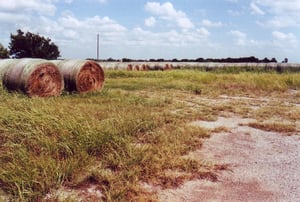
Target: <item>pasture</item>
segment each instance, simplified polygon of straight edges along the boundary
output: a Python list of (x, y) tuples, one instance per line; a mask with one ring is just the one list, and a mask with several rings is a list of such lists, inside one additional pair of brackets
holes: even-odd
[[(72, 94), (65, 92), (60, 97), (40, 98), (30, 98), (20, 93), (9, 93), (1, 87), (0, 92), (0, 201), (77, 201), (81, 199), (88, 201), (159, 201), (157, 193), (161, 190), (178, 187), (185, 182), (195, 179), (217, 181), (219, 172), (227, 169), (228, 165), (203, 159), (190, 158), (189, 154), (200, 149), (204, 140), (208, 138), (214, 133), (229, 131), (225, 126), (212, 130), (191, 124), (195, 121), (214, 121), (221, 117), (231, 115), (254, 119), (248, 126), (262, 130), (278, 132), (287, 135), (299, 135), (300, 105), (300, 73), (252, 72), (210, 72), (180, 69), (169, 71), (132, 71), (105, 69), (105, 83), (102, 91), (79, 94)], [(220, 101), (226, 98), (226, 102)]]

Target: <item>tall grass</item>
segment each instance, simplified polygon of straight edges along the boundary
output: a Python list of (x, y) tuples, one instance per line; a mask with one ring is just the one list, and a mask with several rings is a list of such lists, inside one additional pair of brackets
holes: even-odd
[[(210, 136), (210, 131), (187, 125), (191, 118), (207, 117), (217, 115), (217, 111), (225, 109), (220, 107), (210, 108), (201, 107), (197, 112), (189, 112), (182, 108), (182, 113), (173, 113), (185, 104), (178, 102), (185, 95), (202, 96), (215, 96), (223, 93), (241, 95), (255, 92), (265, 94), (300, 88), (300, 74), (249, 73), (231, 74), (224, 74), (186, 70), (177, 70), (165, 72), (133, 72), (109, 70), (106, 73), (106, 83), (103, 91), (84, 94), (64, 94), (58, 97), (44, 99), (40, 98), (29, 98), (21, 94), (9, 93), (0, 87), (0, 194), (4, 192), (5, 198), (15, 201), (37, 201), (45, 199), (46, 194), (52, 193), (60, 187), (80, 188), (92, 183), (96, 185), (104, 194), (103, 200), (112, 201), (124, 201), (155, 200), (155, 196), (151, 196), (139, 186), (144, 182), (161, 186), (165, 188), (179, 185), (186, 179), (207, 177), (213, 179), (212, 166), (203, 165), (201, 162), (181, 157), (201, 146), (201, 139)], [(170, 171), (178, 171), (184, 174), (178, 177), (166, 174)], [(228, 110), (234, 110), (227, 106)]]

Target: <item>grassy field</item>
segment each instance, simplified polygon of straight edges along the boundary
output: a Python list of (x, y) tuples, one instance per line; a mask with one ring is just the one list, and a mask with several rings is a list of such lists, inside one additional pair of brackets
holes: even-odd
[[(226, 165), (219, 165), (202, 160), (198, 161), (185, 157), (189, 152), (199, 149), (204, 138), (209, 137), (212, 132), (199, 127), (188, 125), (193, 120), (215, 120), (221, 113), (228, 112), (237, 114), (241, 116), (255, 118), (258, 122), (252, 122), (249, 126), (265, 130), (289, 133), (297, 133), (296, 121), (300, 120), (300, 109), (291, 103), (300, 104), (300, 73), (248, 73), (205, 72), (194, 70), (177, 70), (160, 72), (130, 72), (118, 70), (106, 70), (106, 82), (103, 91), (84, 94), (64, 94), (60, 97), (48, 98), (29, 98), (19, 93), (9, 93), (0, 87), (0, 200), (25, 201), (76, 201), (77, 195), (63, 196), (56, 190), (80, 190), (93, 186), (101, 192), (103, 201), (156, 201), (157, 197), (154, 193), (144, 188), (145, 184), (163, 189), (177, 186), (188, 180), (199, 179), (217, 180), (217, 170), (226, 169)], [(221, 96), (256, 98), (263, 97), (275, 100), (269, 105), (253, 111), (249, 103), (239, 99), (226, 103), (211, 102), (208, 100), (217, 100)], [(296, 92), (293, 97), (289, 96), (290, 91)], [(289, 100), (288, 104), (284, 103), (285, 98)], [(284, 118), (287, 123), (279, 121)]]

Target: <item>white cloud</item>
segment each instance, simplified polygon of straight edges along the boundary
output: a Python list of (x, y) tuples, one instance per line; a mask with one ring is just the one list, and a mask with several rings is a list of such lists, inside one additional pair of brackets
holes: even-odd
[(158, 2), (149, 2), (145, 5), (145, 9), (152, 14), (156, 15), (165, 20), (172, 21), (176, 23), (179, 28), (184, 29), (189, 29), (194, 28), (194, 25), (184, 12), (180, 11), (178, 11), (174, 8), (172, 3), (168, 2), (161, 4)]
[(285, 33), (278, 31), (273, 31), (272, 33), (273, 39), (274, 37), (274, 42), (276, 45), (281, 47), (284, 46), (291, 48), (296, 48), (298, 45), (298, 41), (296, 36), (292, 33)]
[(247, 35), (244, 33), (240, 31), (236, 30), (231, 30), (229, 33), (233, 36), (235, 41), (236, 45), (242, 46), (246, 45), (247, 41)]
[(210, 27), (222, 27), (223, 25), (223, 23), (221, 22), (213, 22), (209, 20), (205, 19), (204, 20), (203, 19), (201, 23), (203, 26)]
[(298, 14), (296, 13), (300, 12), (300, 0), (288, 0), (290, 1), (282, 0), (256, 0), (252, 2), (254, 2), (259, 5), (263, 6), (267, 8), (273, 13), (282, 15), (283, 14)]
[(199, 28), (198, 30), (197, 28), (197, 32), (200, 36), (201, 37), (206, 38), (210, 36), (210, 33), (207, 29), (203, 28)]
[(116, 51), (119, 45), (126, 41), (128, 30), (123, 26), (108, 17), (102, 17), (96, 16), (83, 19), (74, 16), (67, 12), (63, 15), (54, 20), (50, 18), (43, 16), (35, 19), (34, 23), (26, 23), (25, 26), (20, 27), (24, 32), (29, 31), (34, 33), (38, 33), (44, 36), (51, 38), (54, 43), (57, 44), (61, 52), (61, 55), (66, 58), (75, 57), (82, 58), (93, 57), (95, 48), (96, 35), (100, 33), (101, 47), (108, 46), (112, 47), (116, 47)]
[(69, 4), (73, 3), (73, 0), (64, 0), (65, 2), (65, 3)]
[(250, 6), (253, 14), (255, 14), (264, 15), (265, 13), (262, 9), (257, 6), (254, 2), (251, 2)]
[(294, 19), (293, 17), (287, 16), (276, 16), (266, 22), (264, 25), (266, 25), (270, 27), (277, 28), (292, 27), (296, 27), (300, 25), (300, 23), (299, 19)]
[(0, 22), (5, 23), (11, 23), (22, 22), (26, 22), (28, 20), (28, 16), (25, 15), (20, 13), (20, 14), (11, 13), (7, 12), (0, 12)]
[(146, 19), (145, 20), (145, 25), (149, 27), (151, 27), (155, 26), (156, 22), (156, 19), (154, 17), (150, 17)]
[(263, 26), (266, 26), (274, 28), (293, 27), (299, 27), (300, 25), (300, 0), (288, 0), (290, 1), (282, 0), (252, 0), (252, 4), (254, 4), (264, 9), (266, 14), (267, 13), (271, 16), (264, 21), (259, 23)]
[(131, 40), (127, 42), (128, 44), (133, 45), (159, 47), (165, 46), (168, 47), (180, 47), (201, 43), (206, 43), (207, 41), (207, 37), (209, 37), (210, 33), (204, 28), (197, 29), (195, 33), (195, 31), (185, 31), (181, 32), (181, 31), (172, 30), (165, 32), (152, 32), (144, 30), (139, 27), (132, 30), (134, 31), (130, 33), (132, 37)]
[(37, 0), (17, 0), (19, 1), (11, 0), (5, 0), (1, 1), (0, 2), (0, 11), (14, 12), (17, 13), (22, 12), (20, 13), (29, 12), (36, 12), (40, 14), (47, 15), (54, 15), (56, 8), (53, 2), (55, 1), (47, 0), (48, 1)]

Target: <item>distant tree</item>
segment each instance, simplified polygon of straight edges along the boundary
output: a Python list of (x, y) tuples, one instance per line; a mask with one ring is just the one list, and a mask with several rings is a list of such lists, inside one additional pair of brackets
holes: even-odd
[(9, 52), (0, 42), (0, 59), (10, 58), (9, 57)]
[(191, 60), (185, 58), (183, 59), (179, 60), (182, 62), (191, 62)]
[(271, 61), (273, 63), (277, 63), (277, 62), (276, 58), (272, 58)]
[(262, 60), (260, 61), (263, 63), (269, 63), (271, 61), (266, 57)]
[(52, 41), (51, 43), (51, 39), (43, 37), (38, 34), (34, 34), (30, 32), (25, 33), (19, 29), (18, 31), (17, 29), (17, 34), (11, 34), (10, 39), (11, 37), (11, 41), (9, 44), (9, 50), (10, 48), (9, 54), (14, 58), (23, 58), (27, 57), (34, 58), (53, 59), (57, 59), (60, 55), (60, 53), (58, 48)]
[(197, 62), (202, 62), (206, 61), (202, 58), (198, 58), (194, 60)]
[(126, 58), (122, 58), (122, 62), (132, 62), (132, 59)]
[(282, 63), (288, 63), (288, 58), (285, 58), (283, 62), (282, 60)]
[(115, 62), (116, 60), (110, 57), (110, 58), (107, 59), (108, 62)]

